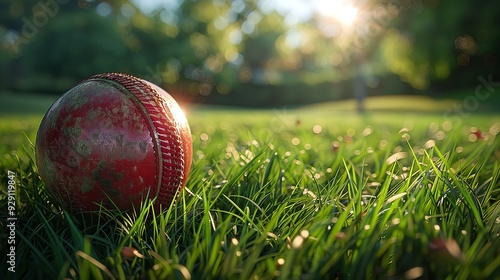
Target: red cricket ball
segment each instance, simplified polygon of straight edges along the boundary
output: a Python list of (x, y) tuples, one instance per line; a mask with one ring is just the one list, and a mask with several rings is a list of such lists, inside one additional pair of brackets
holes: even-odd
[(155, 208), (166, 207), (172, 202), (178, 192), (185, 184), (189, 173), (192, 156), (192, 139), (188, 122), (177, 102), (166, 92), (154, 84), (129, 75), (117, 73), (107, 73), (93, 76), (83, 81), (60, 97), (51, 107), (42, 120), (37, 134), (36, 145), (36, 161), (40, 175), (51, 194), (62, 202), (63, 206), (73, 211), (98, 210), (101, 204), (109, 208), (117, 207), (124, 211), (139, 207), (146, 200), (156, 198)]

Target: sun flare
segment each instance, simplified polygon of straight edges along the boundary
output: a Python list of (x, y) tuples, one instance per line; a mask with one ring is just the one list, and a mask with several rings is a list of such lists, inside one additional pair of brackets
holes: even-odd
[(335, 0), (331, 1), (322, 1), (320, 12), (326, 16), (332, 17), (339, 21), (342, 25), (346, 26), (350, 26), (356, 21), (358, 14), (358, 8), (353, 5), (350, 1)]

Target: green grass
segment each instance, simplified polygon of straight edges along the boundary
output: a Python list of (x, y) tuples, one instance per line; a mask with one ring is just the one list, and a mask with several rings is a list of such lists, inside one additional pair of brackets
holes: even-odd
[[(38, 278), (109, 279), (350, 279), (498, 279), (500, 272), (500, 163), (500, 147), (499, 143), (500, 115), (494, 114), (446, 120), (441, 113), (404, 112), (394, 113), (369, 113), (361, 116), (333, 105), (290, 110), (234, 110), (203, 107), (191, 108), (188, 113), (194, 139), (194, 162), (187, 185), (172, 206), (157, 214), (147, 202), (137, 213), (118, 213), (110, 209), (102, 209), (100, 217), (84, 218), (64, 212), (50, 196), (37, 173), (32, 145), (41, 116), (35, 115), (22, 121), (16, 116), (3, 118), (0, 124), (2, 197), (0, 201), (1, 224), (7, 219), (7, 169), (16, 172), (16, 255), (17, 265), (15, 274), (6, 271), (7, 230), (2, 230), (0, 275), (28, 279)], [(472, 131), (481, 131), (480, 139)]]

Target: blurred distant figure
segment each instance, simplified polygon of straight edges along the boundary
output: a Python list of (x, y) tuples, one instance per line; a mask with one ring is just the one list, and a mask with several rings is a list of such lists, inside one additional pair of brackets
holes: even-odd
[(367, 95), (367, 80), (366, 80), (368, 72), (367, 66), (364, 60), (363, 54), (358, 54), (355, 61), (356, 64), (355, 69), (356, 75), (355, 73), (354, 86), (354, 95), (357, 102), (357, 111), (360, 113), (364, 113), (365, 111), (364, 101)]
[[(367, 90), (365, 78), (361, 71), (360, 70), (362, 69), (358, 69), (354, 83), (354, 93), (357, 103), (357, 111), (360, 113), (365, 113), (364, 100), (367, 94)], [(361, 68), (363, 67), (359, 67), (357, 68)]]

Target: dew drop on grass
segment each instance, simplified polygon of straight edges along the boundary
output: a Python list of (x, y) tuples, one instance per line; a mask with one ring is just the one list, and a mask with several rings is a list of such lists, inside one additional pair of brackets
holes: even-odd
[(441, 140), (445, 139), (446, 135), (444, 131), (439, 131), (435, 133), (435, 136), (436, 140), (442, 141)]
[(314, 124), (312, 131), (313, 129), (313, 133), (318, 134), (320, 134), (322, 131), (322, 127), (320, 125), (316, 124), (315, 126)]
[(353, 137), (356, 133), (355, 129), (353, 128), (349, 128), (347, 131), (347, 136)]
[(421, 267), (414, 267), (407, 271), (406, 271), (405, 275), (405, 279), (417, 279), (421, 277), (424, 273), (424, 269)]
[(395, 152), (393, 155), (389, 156), (386, 160), (386, 164), (389, 165), (401, 159), (407, 158), (408, 156), (409, 155), (405, 152)]
[(479, 139), (478, 138), (475, 134), (470, 134), (468, 137), (469, 141), (471, 142), (475, 142)]
[(209, 140), (209, 135), (205, 133), (202, 133), (200, 136), (200, 140), (204, 142), (208, 142)]
[(338, 150), (340, 146), (340, 143), (337, 141), (333, 141), (332, 144), (331, 148), (333, 152), (339, 151)]
[(381, 150), (385, 148), (388, 144), (388, 141), (383, 139), (383, 140), (380, 141), (379, 145), (379, 149), (381, 149)]
[(365, 137), (371, 134), (372, 134), (373, 130), (373, 128), (369, 126), (368, 126), (362, 131), (361, 135)]
[(435, 134), (439, 129), (439, 124), (435, 123), (431, 123), (429, 126), (429, 131), (431, 134)]
[(434, 228), (437, 232), (438, 231), (440, 230), (440, 226), (436, 224), (435, 223)]
[(259, 142), (257, 140), (253, 139), (251, 142), (252, 145), (256, 147), (259, 147)]
[(403, 147), (401, 146), (396, 146), (393, 151), (395, 153), (401, 152), (403, 149)]
[(447, 132), (451, 131), (453, 127), (452, 123), (449, 121), (444, 121), (442, 125), (443, 130)]
[(500, 131), (500, 123), (495, 123), (490, 127), (489, 132), (490, 134), (494, 136), (498, 134)]
[(302, 246), (304, 239), (301, 235), (297, 236), (293, 239), (292, 244), (292, 248), (297, 249), (298, 249)]
[(292, 141), (291, 141), (293, 145), (297, 145), (300, 144), (300, 139), (296, 137), (292, 138)]
[(368, 224), (364, 226), (365, 231), (366, 230), (368, 230), (372, 227)]
[(429, 140), (425, 143), (423, 147), (425, 148), (423, 149), (428, 149), (434, 147), (436, 144), (435, 140), (431, 139)]
[(284, 265), (285, 263), (285, 259), (284, 258), (280, 258), (277, 260), (277, 264), (280, 266)]

